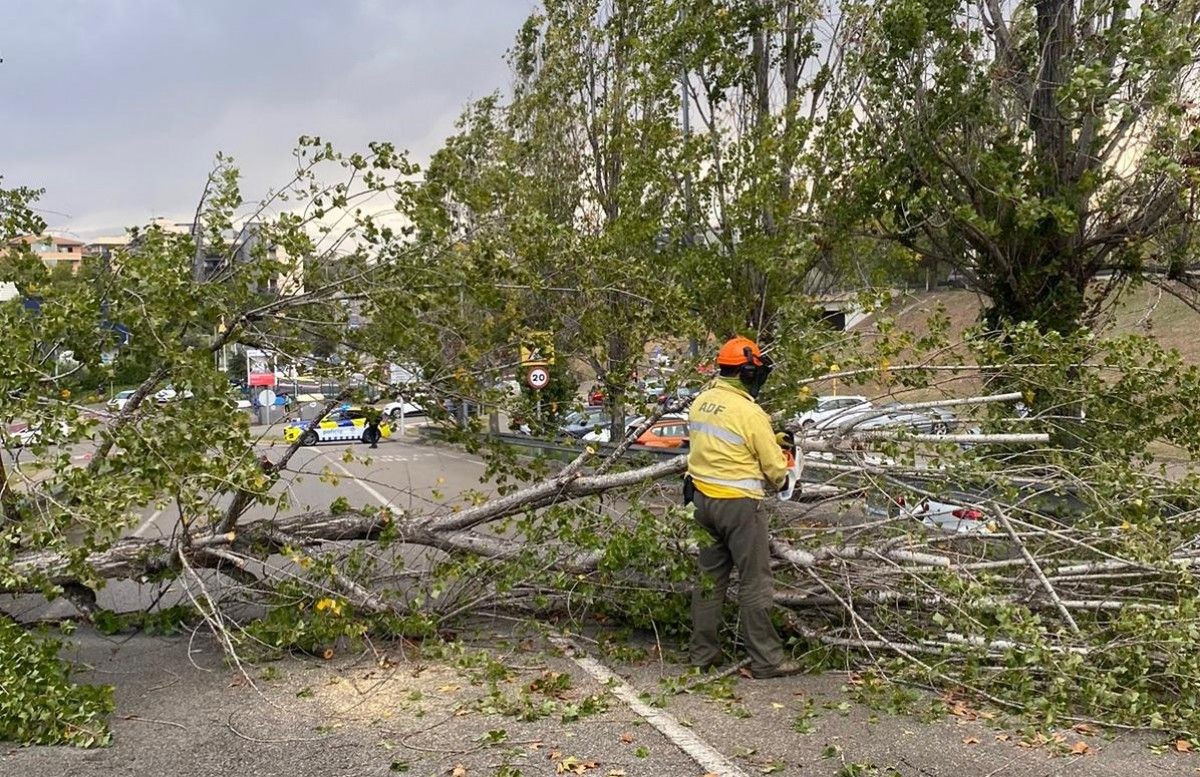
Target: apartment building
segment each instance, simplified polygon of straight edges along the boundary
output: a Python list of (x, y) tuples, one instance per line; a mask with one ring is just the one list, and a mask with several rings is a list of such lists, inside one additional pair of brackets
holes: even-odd
[(92, 238), (86, 242), (83, 249), (85, 257), (92, 257), (105, 260), (111, 260), (113, 253), (118, 250), (127, 247), (131, 241), (131, 237), (127, 234), (123, 235), (104, 236)]
[(65, 266), (73, 273), (78, 271), (81, 262), (84, 257), (84, 242), (68, 238), (53, 235), (20, 236), (9, 242), (9, 246), (14, 247), (26, 246), (37, 255), (50, 270)]

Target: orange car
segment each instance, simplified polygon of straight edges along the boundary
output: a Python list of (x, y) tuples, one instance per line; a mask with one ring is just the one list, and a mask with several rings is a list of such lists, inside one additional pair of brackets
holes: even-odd
[(675, 419), (664, 419), (655, 423), (640, 436), (636, 440), (636, 444), (648, 447), (667, 448), (684, 448), (689, 446), (687, 420)]

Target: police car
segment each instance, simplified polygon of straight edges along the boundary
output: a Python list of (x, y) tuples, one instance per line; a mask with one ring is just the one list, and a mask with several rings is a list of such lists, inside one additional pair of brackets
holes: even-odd
[[(370, 444), (372, 432), (367, 425), (367, 413), (361, 408), (344, 406), (331, 412), (319, 423), (309, 428), (311, 423), (307, 421), (293, 422), (284, 428), (284, 439), (290, 443), (299, 440), (301, 445), (310, 446), (322, 442), (343, 442), (360, 441)], [(379, 425), (380, 439), (389, 437), (391, 432), (390, 425), (381, 421)]]

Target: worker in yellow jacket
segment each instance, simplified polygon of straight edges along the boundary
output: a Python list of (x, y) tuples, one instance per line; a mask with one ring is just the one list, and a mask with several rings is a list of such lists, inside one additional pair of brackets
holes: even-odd
[(732, 568), (739, 571), (739, 604), (742, 635), (751, 659), (750, 671), (755, 678), (778, 677), (798, 673), (801, 667), (785, 659), (781, 641), (769, 617), (773, 602), (773, 585), (766, 518), (759, 509), (765, 494), (774, 493), (785, 483), (789, 465), (767, 415), (754, 401), (772, 368), (771, 362), (750, 339), (737, 336), (724, 344), (717, 357), (719, 375), (710, 387), (693, 399), (689, 417), (688, 493), (694, 502), (696, 520), (712, 536), (713, 544), (699, 551), (700, 580), (693, 593), (692, 608), (693, 629), (690, 646), (690, 662), (706, 670), (722, 662), (719, 634), (722, 610)]

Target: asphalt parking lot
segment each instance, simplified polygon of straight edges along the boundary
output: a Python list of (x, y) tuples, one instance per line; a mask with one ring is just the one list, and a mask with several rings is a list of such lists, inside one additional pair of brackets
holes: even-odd
[(114, 777), (156, 774), (276, 777), (356, 777), (399, 773), (472, 777), (589, 775), (593, 777), (748, 777), (765, 774), (805, 777), (1004, 777), (1188, 775), (1200, 765), (1195, 755), (1162, 748), (1151, 735), (1081, 733), (1070, 728), (1046, 733), (1044, 742), (986, 711), (958, 702), (937, 719), (891, 713), (863, 703), (853, 695), (854, 674), (833, 672), (764, 681), (733, 677), (707, 690), (672, 693), (683, 668), (656, 653), (653, 635), (639, 635), (643, 658), (630, 662), (602, 654), (586, 637), (574, 637), (575, 652), (554, 641), (552, 624), (517, 624), (497, 619), (463, 631), (461, 645), (447, 650), (404, 643), (381, 644), (326, 660), (303, 656), (238, 668), (225, 661), (215, 640), (203, 630), (173, 637), (103, 636), (84, 628), (71, 638), (67, 653), (83, 669), (79, 679), (115, 685), (114, 745), (98, 750), (38, 747), (0, 749), (0, 774), (24, 777)]

